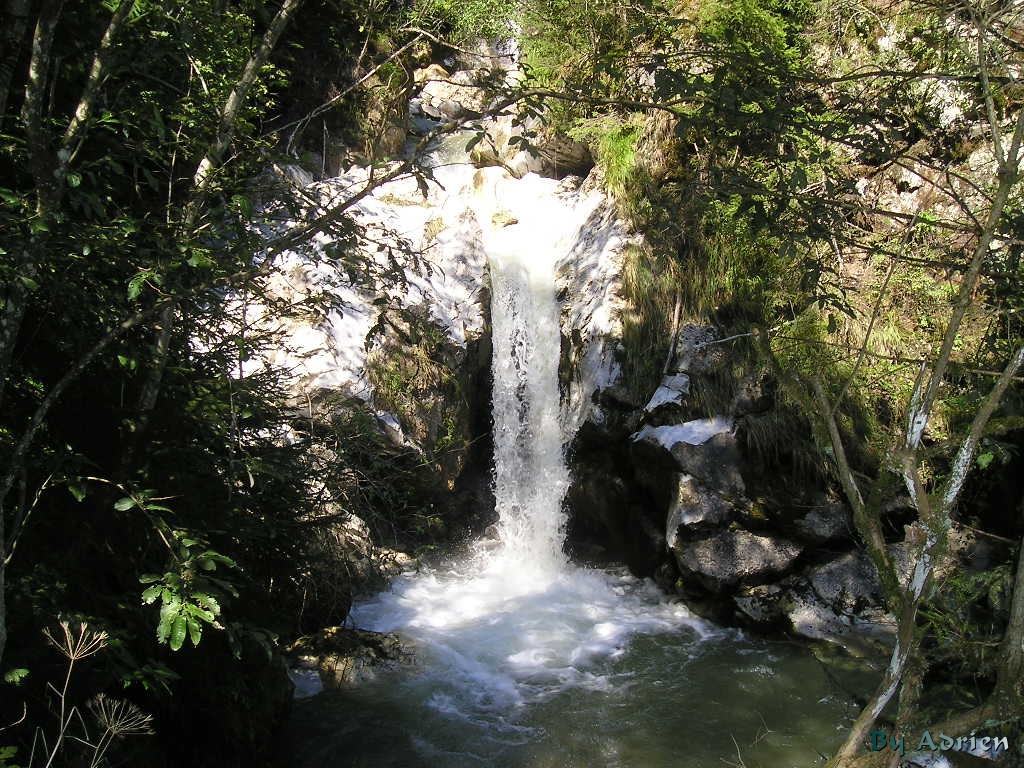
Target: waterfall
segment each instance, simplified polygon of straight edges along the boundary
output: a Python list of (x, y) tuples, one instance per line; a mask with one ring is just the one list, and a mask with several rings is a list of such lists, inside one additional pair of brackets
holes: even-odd
[(539, 575), (552, 575), (566, 564), (562, 551), (563, 525), (562, 501), (568, 486), (559, 409), (560, 309), (555, 296), (553, 247), (549, 244), (518, 239), (492, 248), (489, 254), (492, 285), (494, 462), (495, 492), (502, 557), (508, 562)]
[[(481, 227), (491, 275), (493, 359), (494, 486), (498, 516), (498, 542), (481, 541), (463, 557), (396, 579), (390, 590), (355, 605), (350, 616), (357, 627), (402, 634), (419, 657), (418, 672), (407, 680), (409, 700), (419, 700), (432, 713), (469, 721), (512, 738), (523, 708), (546, 700), (558, 692), (609, 685), (610, 673), (593, 667), (616, 657), (634, 635), (673, 632), (688, 626), (699, 636), (711, 630), (677, 602), (669, 602), (651, 583), (634, 578), (626, 572), (590, 569), (571, 564), (563, 553), (563, 498), (568, 486), (558, 378), (561, 336), (555, 278), (558, 262), (580, 246), (589, 211), (555, 181), (532, 175), (516, 180), (499, 168), (467, 169), (473, 181), (458, 189)], [(448, 168), (448, 189), (455, 190), (458, 169)]]

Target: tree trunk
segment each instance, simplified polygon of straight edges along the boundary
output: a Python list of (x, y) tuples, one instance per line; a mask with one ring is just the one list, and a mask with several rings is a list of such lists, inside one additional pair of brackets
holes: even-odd
[(1013, 591), (1010, 616), (1001, 650), (1001, 660), (998, 672), (996, 694), (1001, 703), (1008, 702), (1020, 703), (1024, 696), (1024, 620), (1024, 537), (1018, 550), (1016, 575)]
[(2, 666), (7, 637), (6, 616), (5, 588), (6, 568), (6, 557), (7, 551), (5, 535), (5, 513), (2, 499), (0, 499), (0, 670)]
[[(283, 4), (266, 31), (259, 46), (250, 57), (222, 109), (220, 124), (216, 138), (210, 145), (206, 154), (199, 164), (193, 177), (193, 190), (200, 196), (205, 194), (210, 182), (210, 175), (220, 162), (234, 135), (241, 110), (245, 103), (248, 93), (268, 59), (280, 36), (286, 27), (290, 18), (301, 4), (301, 0), (284, 0)], [(194, 205), (186, 218), (194, 220), (195, 212)]]
[(8, 0), (3, 17), (3, 52), (0, 56), (0, 129), (6, 114), (7, 103), (15, 78), (15, 73), (21, 56), (23, 43), (29, 20), (31, 0)]
[(916, 627), (917, 601), (907, 598), (899, 618), (896, 643), (891, 656), (889, 665), (873, 697), (865, 706), (850, 730), (844, 743), (830, 764), (834, 768), (843, 768), (849, 765), (863, 750), (869, 734), (877, 718), (899, 688), (902, 677), (912, 654)]

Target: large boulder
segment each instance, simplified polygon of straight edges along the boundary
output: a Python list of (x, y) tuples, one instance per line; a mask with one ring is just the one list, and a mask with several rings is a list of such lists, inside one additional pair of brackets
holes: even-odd
[(665, 465), (670, 465), (674, 471), (690, 475), (706, 488), (728, 497), (740, 498), (746, 489), (739, 470), (740, 455), (730, 419), (717, 417), (712, 419), (701, 419), (679, 424), (656, 426), (646, 426), (633, 436), (634, 452), (640, 462), (646, 457)]
[(802, 546), (786, 539), (756, 534), (742, 529), (732, 530), (720, 530), (706, 537), (686, 542), (676, 541), (674, 551), (681, 573), (697, 578), (706, 589), (715, 592), (727, 591), (739, 584), (760, 581), (785, 572), (801, 554)]
[(574, 140), (559, 132), (545, 131), (538, 138), (537, 145), (542, 165), (540, 174), (549, 178), (562, 179), (569, 175), (585, 177), (594, 166), (594, 160), (587, 145)]
[[(571, 139), (561, 133), (544, 129), (537, 119), (531, 118), (521, 121), (510, 115), (502, 115), (488, 121), (482, 139), (475, 144), (469, 156), (477, 166), (502, 166), (518, 179), (530, 172), (549, 178), (562, 179), (571, 176), (585, 177), (594, 166), (594, 160), (587, 146)], [(532, 144), (532, 152), (525, 149), (522, 144), (525, 140)]]
[(674, 546), (682, 528), (687, 534), (702, 529), (721, 527), (732, 521), (735, 516), (735, 506), (717, 494), (702, 487), (689, 475), (678, 475), (675, 485), (675, 494), (667, 514), (666, 535), (669, 546)]
[(435, 119), (447, 120), (473, 116), (481, 113), (487, 106), (489, 99), (483, 73), (476, 71), (466, 70), (450, 73), (439, 65), (432, 63), (429, 67), (417, 70), (414, 74), (415, 83), (420, 89), (414, 103), (414, 108)]
[(812, 543), (823, 543), (842, 539), (851, 538), (853, 531), (853, 526), (850, 512), (847, 506), (840, 501), (836, 500), (821, 503), (813, 507), (795, 521), (794, 525), (802, 538)]

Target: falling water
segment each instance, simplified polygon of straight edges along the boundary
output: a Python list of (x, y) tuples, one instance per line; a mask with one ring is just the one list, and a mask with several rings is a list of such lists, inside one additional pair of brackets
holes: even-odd
[(441, 678), (428, 701), (468, 717), (485, 717), (498, 729), (519, 717), (516, 709), (567, 686), (607, 684), (588, 668), (591, 660), (622, 652), (628, 638), (639, 633), (674, 631), (685, 625), (698, 634), (711, 631), (680, 604), (667, 602), (652, 585), (620, 573), (613, 574), (572, 565), (563, 553), (563, 498), (568, 485), (559, 395), (560, 311), (555, 288), (555, 265), (578, 235), (578, 225), (559, 213), (569, 206), (556, 195), (557, 182), (533, 176), (516, 181), (497, 169), (486, 169), (477, 175), (477, 217), (484, 225), (483, 242), (489, 258), (492, 288), (494, 467), (494, 487), (498, 517), (498, 542), (483, 542), (461, 562), (397, 580), (390, 591), (354, 608), (352, 617), (359, 626), (382, 631), (400, 631), (436, 664)]
[[(354, 606), (351, 617), (357, 627), (400, 634), (415, 655), (416, 665), (383, 672), (378, 678), (318, 705), (310, 726), (323, 731), (302, 741), (308, 748), (296, 758), (300, 766), (523, 766), (601, 765), (628, 768), (716, 764), (732, 747), (733, 734), (755, 736), (766, 766), (806, 764), (815, 756), (811, 745), (839, 737), (814, 733), (816, 728), (834, 728), (845, 702), (828, 698), (828, 685), (814, 661), (789, 649), (749, 641), (693, 617), (681, 603), (667, 599), (656, 587), (625, 572), (584, 568), (570, 562), (563, 553), (563, 499), (568, 484), (558, 382), (560, 351), (559, 307), (555, 287), (555, 266), (577, 241), (583, 221), (574, 220), (554, 181), (531, 176), (516, 181), (497, 169), (449, 169), (449, 189), (463, 172), (462, 190), (473, 189), (492, 281), (494, 485), (499, 522), (497, 542), (483, 540), (464, 557), (396, 579), (389, 590)], [(760, 734), (767, 717), (778, 735)], [(684, 750), (693, 761), (678, 762)]]
[(566, 565), (562, 550), (562, 501), (568, 485), (559, 415), (558, 365), (560, 357), (559, 307), (555, 298), (553, 249), (542, 244), (513, 240), (491, 250), (493, 353), (493, 408), (495, 459), (495, 497), (498, 514), (501, 549), (497, 556), (527, 569), (532, 573), (549, 578)]

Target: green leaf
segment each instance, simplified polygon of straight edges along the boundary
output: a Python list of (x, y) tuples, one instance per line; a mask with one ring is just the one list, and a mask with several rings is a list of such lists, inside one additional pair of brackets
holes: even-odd
[(173, 623), (179, 614), (178, 608), (179, 604), (172, 602), (165, 602), (161, 607), (159, 620), (156, 632), (157, 641), (160, 643), (166, 643), (171, 633)]
[(142, 288), (147, 276), (145, 273), (138, 273), (129, 281), (127, 291), (127, 296), (129, 300), (135, 300), (140, 295)]
[(204, 268), (213, 266), (214, 262), (204, 253), (196, 251), (191, 254), (186, 263), (193, 268)]
[(82, 502), (86, 496), (86, 489), (82, 486), (73, 484), (68, 486), (68, 490), (77, 502)]
[(193, 598), (201, 605), (208, 609), (213, 616), (215, 617), (220, 614), (221, 608), (217, 599), (210, 595), (200, 593), (193, 595)]
[(244, 218), (248, 219), (252, 217), (253, 208), (252, 203), (247, 197), (239, 194), (232, 195), (231, 201), (233, 206), (240, 214)]
[(188, 619), (188, 626), (189, 636), (192, 642), (193, 646), (198, 646), (202, 635), (202, 627), (199, 621), (192, 619)]
[(24, 276), (19, 276), (19, 280), (21, 281), (24, 286), (30, 290), (36, 290), (39, 286), (38, 282), (30, 277)]
[[(9, 684), (18, 685), (30, 674), (28, 668), (16, 668), (7, 671), (3, 677), (4, 682)], [(4, 757), (2, 751), (0, 751), (0, 757)]]
[(169, 636), (169, 646), (172, 651), (178, 651), (182, 646), (186, 637), (187, 623), (185, 616), (179, 614), (175, 619), (171, 628)]
[(977, 465), (983, 470), (989, 466), (995, 458), (993, 452), (986, 452), (977, 456), (976, 461)]
[(82, 180), (82, 176), (78, 173), (73, 171), (67, 174), (66, 178), (68, 185), (72, 188), (76, 188), (80, 186)]
[(114, 509), (118, 511), (125, 511), (136, 506), (136, 502), (132, 499), (128, 497), (123, 497), (114, 503)]
[(143, 603), (147, 605), (152, 604), (161, 594), (163, 589), (161, 585), (153, 585), (144, 590), (141, 597)]
[(162, 576), (155, 574), (144, 574), (139, 577), (139, 581), (144, 584), (156, 582), (162, 580), (163, 578)]

